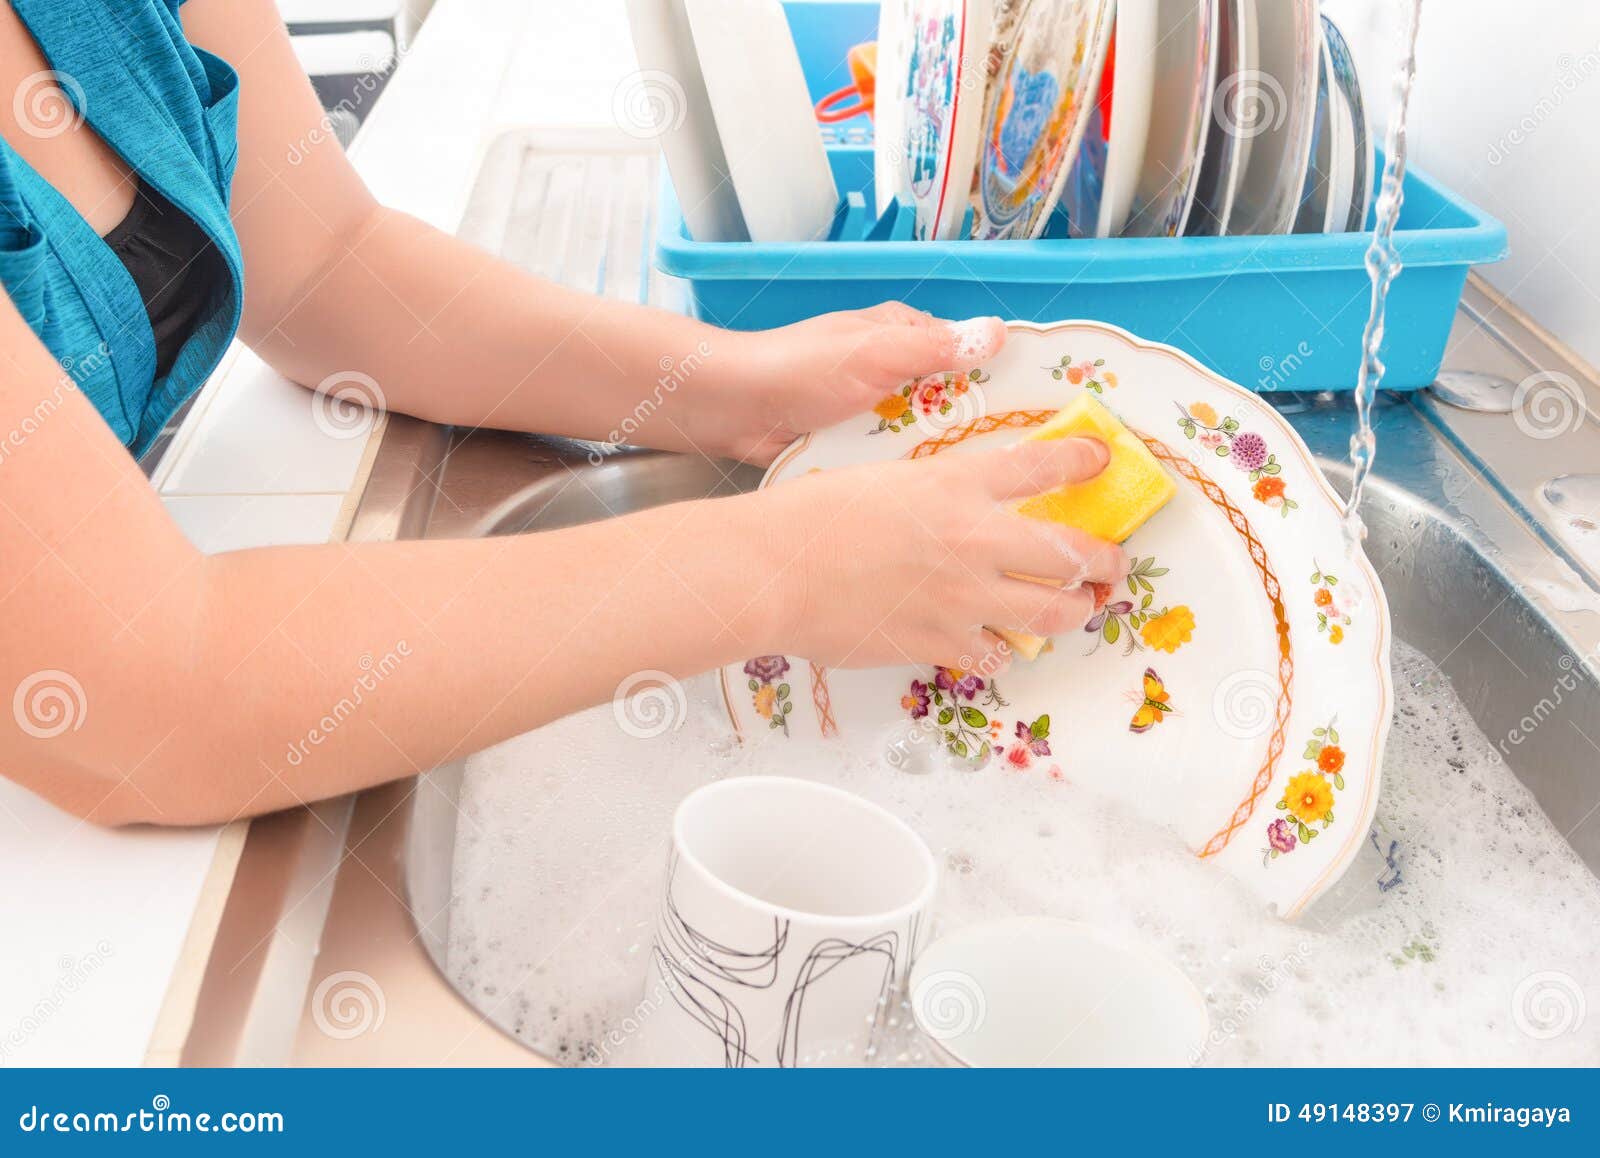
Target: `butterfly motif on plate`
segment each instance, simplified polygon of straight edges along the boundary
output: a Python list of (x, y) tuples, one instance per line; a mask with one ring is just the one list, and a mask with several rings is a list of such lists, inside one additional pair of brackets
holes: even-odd
[(1170, 695), (1158, 673), (1152, 668), (1145, 668), (1142, 681), (1142, 700), (1129, 725), (1129, 731), (1138, 734), (1146, 733), (1174, 710), (1170, 703)]

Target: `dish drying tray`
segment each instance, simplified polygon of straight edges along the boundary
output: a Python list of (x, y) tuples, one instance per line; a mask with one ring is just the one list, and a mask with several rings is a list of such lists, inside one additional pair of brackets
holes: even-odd
[[(829, 160), (842, 198), (827, 240), (805, 244), (701, 243), (688, 236), (670, 179), (663, 168), (655, 252), (656, 269), (685, 280), (688, 310), (709, 323), (746, 330), (775, 327), (830, 310), (864, 307), (892, 299), (954, 319), (983, 314), (1041, 322), (1078, 318), (1110, 322), (1148, 340), (1174, 345), (1227, 378), (1254, 390), (1350, 390), (1356, 383), (1371, 289), (1364, 262), (1371, 233), (1207, 238), (1069, 239), (1059, 215), (1040, 241), (910, 241), (909, 203), (899, 200), (880, 218), (875, 213), (870, 120), (860, 116), (825, 128)], [(1404, 201), (1395, 241), (1404, 269), (1389, 291), (1384, 357), (1386, 389), (1413, 390), (1432, 384), (1442, 362), (1453, 316), (1472, 265), (1500, 260), (1507, 253), (1506, 228), (1497, 220), (1412, 167), (1404, 184)], [(859, 0), (790, 0), (785, 9), (814, 101), (848, 82), (845, 54), (851, 46), (876, 37), (877, 5)]]

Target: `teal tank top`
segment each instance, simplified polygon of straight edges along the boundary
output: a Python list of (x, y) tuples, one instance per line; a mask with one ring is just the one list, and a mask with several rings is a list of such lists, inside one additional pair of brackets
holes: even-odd
[(18, 93), (19, 114), (25, 101), (50, 95), (49, 79), (66, 95), (72, 107), (43, 110), (40, 131), (61, 131), (63, 119), (81, 118), (146, 182), (192, 220), (221, 253), (227, 274), (167, 373), (159, 377), (149, 316), (132, 275), (77, 211), (0, 137), (0, 282), (25, 320), (62, 366), (64, 372), (136, 455), (149, 446), (170, 416), (213, 372), (237, 329), (243, 302), (243, 263), (227, 207), (237, 157), (238, 74), (225, 61), (187, 43), (178, 19), (179, 0), (10, 0), (54, 71), (41, 88)]

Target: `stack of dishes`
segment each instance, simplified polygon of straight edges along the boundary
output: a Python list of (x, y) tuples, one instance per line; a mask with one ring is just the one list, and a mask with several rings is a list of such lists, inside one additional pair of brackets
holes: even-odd
[(1345, 40), (1313, 0), (885, 0), (880, 26), (876, 105), (875, 193), (880, 214), (900, 199), (914, 204), (918, 239), (1028, 239), (1048, 236), (1113, 237), (1207, 236), (1357, 231), (1366, 225), (1374, 179), (1373, 145), (1356, 72)]

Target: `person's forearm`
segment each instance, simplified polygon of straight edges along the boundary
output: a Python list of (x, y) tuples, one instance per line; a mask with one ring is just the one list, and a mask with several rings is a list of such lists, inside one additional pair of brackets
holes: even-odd
[(750, 353), (731, 349), (748, 339), (675, 314), (583, 294), (540, 280), (404, 214), (379, 208), (347, 238), (334, 242), (327, 264), (310, 279), (308, 291), (255, 345), (276, 368), (310, 388), (343, 371), (357, 371), (376, 381), (388, 407), (437, 422), (543, 432), (676, 449), (703, 448), (694, 428), (696, 411), (718, 403), (707, 397)]
[[(674, 506), (558, 532), (490, 540), (261, 549), (209, 559), (201, 613), (193, 616), (190, 659), (162, 672), (179, 698), (139, 709), (158, 713), (143, 727), (168, 738), (103, 805), (95, 820), (208, 823), (350, 791), (433, 767), (607, 698), (633, 673), (653, 672), (679, 678), (779, 646), (774, 629), (776, 555), (749, 496)], [(732, 543), (739, 568), (706, 546)]]

